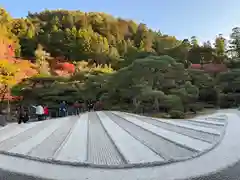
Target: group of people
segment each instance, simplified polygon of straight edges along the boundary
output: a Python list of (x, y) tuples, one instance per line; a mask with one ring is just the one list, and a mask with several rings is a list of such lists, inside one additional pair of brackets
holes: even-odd
[[(78, 115), (82, 112), (86, 110), (90, 112), (90, 111), (95, 110), (101, 110), (102, 108), (102, 103), (99, 101), (93, 102), (95, 101), (89, 100), (86, 103), (75, 101), (76, 102), (72, 104), (73, 109), (73, 113), (74, 115)], [(47, 105), (43, 105), (39, 104), (36, 106), (32, 105), (31, 107), (35, 108), (35, 112), (38, 121), (45, 120), (48, 118), (49, 114), (49, 110)], [(28, 122), (30, 118), (29, 115), (29, 111), (23, 108), (25, 107), (21, 106), (19, 108), (19, 115), (18, 122), (19, 124)], [(59, 112), (58, 114), (60, 117), (64, 117), (68, 115), (68, 106), (65, 101), (64, 101), (60, 103), (59, 108)]]
[[(79, 115), (80, 113), (85, 111), (86, 110), (90, 112), (90, 111), (95, 110), (101, 110), (102, 108), (102, 103), (99, 101), (93, 102), (95, 101), (89, 100), (87, 101), (86, 102), (86, 103), (81, 102), (77, 101), (76, 100), (74, 104), (73, 102), (72, 108), (73, 106), (73, 114), (75, 115)], [(64, 101), (60, 104), (59, 113), (61, 117), (66, 116), (68, 113), (68, 109), (65, 101)]]
[(47, 119), (48, 115), (49, 117), (49, 110), (47, 106), (48, 105), (43, 106), (40, 104), (36, 106), (31, 105), (33, 106), (32, 107), (36, 109), (36, 114), (38, 121), (44, 120)]
[[(46, 119), (49, 115), (49, 111), (47, 106), (43, 106), (39, 104), (40, 105), (34, 106), (32, 105), (33, 108), (35, 108), (35, 113), (37, 117), (37, 120), (40, 121)], [(28, 122), (30, 118), (29, 113), (29, 111), (22, 106), (20, 106), (19, 109), (18, 125), (19, 124)]]

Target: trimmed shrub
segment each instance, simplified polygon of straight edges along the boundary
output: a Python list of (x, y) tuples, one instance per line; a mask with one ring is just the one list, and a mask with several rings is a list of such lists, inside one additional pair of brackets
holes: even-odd
[(173, 110), (169, 112), (170, 117), (173, 119), (183, 119), (185, 117), (184, 112), (176, 110)]

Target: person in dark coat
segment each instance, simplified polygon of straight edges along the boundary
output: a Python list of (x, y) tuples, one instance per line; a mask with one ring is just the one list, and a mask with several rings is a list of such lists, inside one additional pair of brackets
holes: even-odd
[(24, 114), (23, 122), (25, 123), (28, 122), (30, 118), (29, 119), (29, 115), (28, 111), (25, 111)]
[(64, 117), (67, 116), (67, 108), (66, 103), (64, 100), (61, 104), (60, 102), (59, 113), (60, 111), (60, 117)]
[(24, 122), (25, 112), (24, 113), (24, 109), (21, 105), (18, 110), (18, 116), (19, 114), (18, 120), (18, 124), (22, 124), (20, 123)]
[(87, 105), (89, 113), (91, 110), (93, 110), (94, 106), (94, 104), (92, 100), (89, 100)]

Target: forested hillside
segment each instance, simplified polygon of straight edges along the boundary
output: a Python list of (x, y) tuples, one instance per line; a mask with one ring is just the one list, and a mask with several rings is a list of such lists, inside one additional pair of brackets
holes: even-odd
[(173, 36), (153, 31), (144, 24), (138, 24), (131, 20), (126, 20), (102, 13), (60, 10), (51, 11), (47, 10), (39, 13), (29, 13), (27, 17), (19, 19), (13, 19), (3, 7), (0, 11), (0, 31), (1, 85), (2, 89), (12, 89), (12, 94), (23, 97), (23, 102), (36, 101), (41, 101), (54, 106), (61, 100), (65, 100), (71, 103), (77, 99), (84, 101), (89, 99), (102, 101), (105, 109), (122, 109), (137, 112), (164, 112), (174, 117), (183, 117), (185, 113), (191, 111), (195, 112), (206, 107), (233, 107), (240, 105), (240, 27), (233, 28), (230, 42), (226, 41), (221, 34), (216, 36), (215, 43), (205, 42), (201, 46), (198, 42), (197, 37), (193, 36), (188, 39), (180, 40)]

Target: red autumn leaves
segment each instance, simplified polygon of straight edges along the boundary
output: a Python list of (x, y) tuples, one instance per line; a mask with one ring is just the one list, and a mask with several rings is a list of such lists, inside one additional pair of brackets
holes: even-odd
[(70, 73), (74, 73), (75, 72), (75, 68), (74, 64), (73, 64), (66, 62), (60, 62), (62, 63), (57, 63), (56, 68), (57, 69)]

